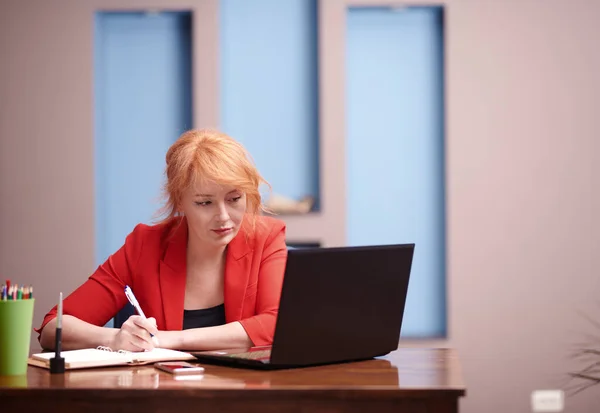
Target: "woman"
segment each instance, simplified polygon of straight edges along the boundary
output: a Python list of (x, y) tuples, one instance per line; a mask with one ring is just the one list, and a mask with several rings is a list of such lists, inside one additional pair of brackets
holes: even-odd
[[(204, 350), (224, 348), (239, 348), (272, 344), (287, 253), (285, 241), (285, 226), (281, 221), (259, 215), (262, 205), (258, 185), (265, 182), (249, 159), (242, 145), (226, 135), (214, 131), (198, 130), (185, 132), (169, 149), (166, 156), (166, 219), (154, 226), (139, 224), (125, 240), (125, 244), (94, 272), (88, 280), (64, 300), (62, 333), (63, 349), (74, 349), (100, 346), (133, 351), (150, 350), (156, 346), (185, 350)], [(137, 315), (130, 317), (120, 329), (102, 327), (128, 302), (123, 290), (127, 284), (131, 287), (147, 319)], [(54, 347), (56, 306), (45, 317), (39, 330), (41, 346), (49, 350)]]

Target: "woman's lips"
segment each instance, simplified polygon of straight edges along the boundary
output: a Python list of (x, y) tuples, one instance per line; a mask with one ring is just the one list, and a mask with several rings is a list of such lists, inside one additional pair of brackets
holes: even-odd
[(232, 228), (223, 228), (219, 229), (213, 229), (212, 231), (219, 235), (223, 235), (227, 234), (232, 231)]

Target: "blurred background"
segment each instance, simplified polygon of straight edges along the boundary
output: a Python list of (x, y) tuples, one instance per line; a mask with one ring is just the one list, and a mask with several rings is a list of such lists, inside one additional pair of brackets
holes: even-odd
[[(35, 285), (37, 326), (61, 292), (70, 293), (116, 250), (138, 222), (152, 223), (159, 206), (166, 150), (184, 130), (215, 127), (243, 142), (273, 190), (264, 196), (294, 202), (311, 199), (310, 210), (278, 214), (287, 224), (288, 245), (335, 246), (415, 242), (416, 250), (400, 345), (457, 347), (467, 387), (461, 412), (528, 412), (532, 390), (564, 388), (566, 374), (578, 367), (569, 355), (585, 339), (600, 347), (600, 329), (584, 316), (600, 320), (598, 253), (600, 248), (598, 175), (600, 108), (600, 2), (589, 0), (147, 0), (0, 0), (0, 277)], [(565, 412), (596, 412), (600, 405), (600, 386), (567, 398)]]

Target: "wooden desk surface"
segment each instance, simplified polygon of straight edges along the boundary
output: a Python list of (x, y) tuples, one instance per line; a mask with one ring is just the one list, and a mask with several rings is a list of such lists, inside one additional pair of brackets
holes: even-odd
[(0, 404), (5, 412), (48, 411), (85, 411), (89, 413), (97, 411), (150, 412), (225, 411), (296, 412), (318, 412), (399, 411), (418, 412), (433, 411), (442, 413), (458, 411), (458, 399), (466, 393), (456, 353), (451, 349), (402, 348), (381, 358), (360, 362), (278, 371), (260, 371), (203, 364), (206, 372), (200, 377), (175, 377), (151, 366), (135, 367), (118, 367), (72, 371), (62, 375), (51, 375), (47, 370), (30, 366), (27, 376), (0, 377)]

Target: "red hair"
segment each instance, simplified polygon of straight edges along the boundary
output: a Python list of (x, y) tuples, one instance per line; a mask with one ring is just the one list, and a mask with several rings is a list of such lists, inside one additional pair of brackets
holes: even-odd
[(168, 150), (166, 156), (166, 181), (163, 188), (163, 193), (166, 201), (161, 213), (166, 217), (160, 222), (164, 223), (171, 222), (173, 218), (179, 215), (179, 208), (184, 192), (200, 180), (212, 181), (219, 185), (232, 186), (245, 193), (247, 202), (247, 214), (251, 220), (251, 226), (254, 227), (256, 215), (265, 210), (259, 190), (260, 183), (265, 184), (270, 188), (269, 184), (259, 173), (246, 149), (237, 141), (225, 134), (214, 130), (201, 129), (188, 131), (182, 134), (174, 144)]

